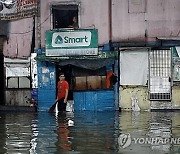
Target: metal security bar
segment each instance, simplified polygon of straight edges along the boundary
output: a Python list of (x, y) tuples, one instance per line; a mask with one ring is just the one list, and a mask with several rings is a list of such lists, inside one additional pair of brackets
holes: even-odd
[(149, 53), (149, 74), (149, 96), (150, 100), (171, 100), (171, 50), (151, 50)]

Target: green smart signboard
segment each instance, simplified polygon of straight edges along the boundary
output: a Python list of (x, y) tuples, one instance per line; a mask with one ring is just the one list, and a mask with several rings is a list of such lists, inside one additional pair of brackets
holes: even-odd
[(85, 29), (81, 30), (62, 30), (46, 31), (46, 56), (68, 56), (87, 55), (97, 55), (98, 53), (98, 36), (97, 29)]

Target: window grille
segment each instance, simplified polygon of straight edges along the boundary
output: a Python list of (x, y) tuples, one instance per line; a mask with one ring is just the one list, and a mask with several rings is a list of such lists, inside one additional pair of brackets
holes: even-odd
[(171, 100), (171, 50), (151, 50), (149, 56), (149, 67), (150, 65), (149, 74), (149, 94), (150, 100)]

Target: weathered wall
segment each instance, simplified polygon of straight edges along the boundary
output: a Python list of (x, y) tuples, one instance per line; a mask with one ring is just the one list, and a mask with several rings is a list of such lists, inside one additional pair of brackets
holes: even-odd
[(147, 24), (146, 22), (147, 28), (147, 35), (150, 40), (154, 37), (162, 36), (166, 37), (173, 36), (179, 36), (179, 32), (180, 18), (179, 14), (180, 6), (180, 1), (178, 0), (147, 0), (147, 18), (146, 16)]
[[(146, 39), (148, 40), (146, 41), (153, 41), (157, 38), (154, 38), (160, 36), (166, 37), (175, 36), (179, 36), (179, 32), (180, 18), (179, 14), (180, 6), (179, 0), (112, 0), (112, 31), (113, 41), (142, 41)], [(147, 38), (145, 36), (146, 34)]]
[(132, 110), (132, 102), (131, 98), (135, 96), (136, 98), (137, 96), (138, 104), (141, 110), (149, 110), (150, 108), (150, 101), (148, 99), (148, 91), (147, 87), (140, 86), (138, 87), (139, 86), (135, 87), (137, 86), (131, 87), (125, 86), (121, 86), (120, 89), (120, 106), (122, 110)]
[(159, 109), (180, 109), (180, 91), (180, 87), (178, 86), (173, 86), (172, 89), (172, 100), (171, 102), (165, 101), (149, 101), (148, 98), (148, 88), (146, 87), (133, 87), (121, 86), (120, 89), (120, 106), (122, 109), (123, 110), (132, 110), (132, 102), (131, 98), (134, 96), (136, 96), (138, 100), (138, 104), (141, 110)]
[(134, 40), (139, 41), (137, 40), (144, 41), (145, 31), (144, 23), (145, 19), (144, 13), (128, 13), (128, 1), (130, 0), (113, 0), (112, 9), (112, 35), (113, 41), (123, 41)]
[[(108, 43), (109, 37), (109, 29), (108, 4), (108, 0), (74, 0), (73, 2), (76, 2), (80, 4), (80, 18), (79, 16), (80, 24), (80, 28), (85, 29), (89, 28), (90, 29), (94, 28), (98, 29), (99, 44), (101, 44)], [(41, 23), (43, 23), (41, 26), (41, 46), (45, 46), (45, 31), (50, 29), (51, 25), (50, 20), (51, 22), (50, 11), (50, 4), (52, 4), (56, 2), (65, 2), (64, 0), (53, 0), (55, 1), (50, 0), (46, 0), (41, 3)], [(66, 2), (71, 2), (73, 1), (67, 0)]]
[(6, 90), (5, 93), (5, 100), (6, 104), (4, 105), (17, 106), (30, 106), (30, 102), (29, 102), (31, 98), (31, 91), (30, 89), (26, 90), (25, 89), (19, 90), (15, 89), (17, 90)]
[(172, 91), (172, 106), (175, 108), (180, 108), (180, 86), (173, 86)]
[(30, 56), (31, 50), (32, 39), (33, 27), (33, 18), (31, 17), (32, 18), (27, 18), (19, 20), (14, 21), (10, 21), (10, 29), (8, 35), (8, 39), (4, 40), (3, 49), (3, 53), (5, 57), (17, 58), (26, 58)]
[[(179, 32), (180, 18), (179, 14), (180, 6), (179, 0), (112, 0), (111, 9), (112, 7), (112, 41), (117, 42), (128, 41), (155, 41), (157, 36), (166, 37), (179, 36)], [(98, 29), (99, 33), (98, 32), (99, 38), (99, 44), (109, 43), (108, 42), (110, 38), (110, 24), (111, 26), (109, 15), (110, 15), (109, 10), (109, 0), (74, 0), (73, 2), (76, 2), (80, 4), (80, 28), (94, 28)], [(40, 23), (44, 23), (41, 26), (41, 45), (45, 47), (45, 31), (50, 29), (50, 3), (59, 2), (65, 2), (64, 0), (48, 0), (41, 3), (41, 19)], [(73, 1), (67, 0), (66, 2), (71, 2)]]

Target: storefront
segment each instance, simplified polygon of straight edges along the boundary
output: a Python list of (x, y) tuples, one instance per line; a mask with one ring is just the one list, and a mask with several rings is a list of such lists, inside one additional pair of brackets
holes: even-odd
[(180, 57), (179, 59), (180, 52), (179, 47), (167, 47), (163, 49), (157, 49), (141, 47), (131, 47), (125, 48), (120, 50), (120, 73), (121, 71), (120, 80), (120, 100), (121, 106), (120, 106), (122, 110), (131, 110), (135, 111), (144, 110), (158, 110), (171, 109), (175, 110), (180, 108), (179, 94), (180, 88), (180, 75), (179, 71), (180, 65)]
[(118, 89), (118, 86), (115, 86), (117, 77), (116, 76), (112, 77), (118, 69), (116, 61), (116, 52), (104, 52), (98, 47), (97, 30), (93, 29), (94, 30), (86, 30), (46, 31), (46, 49), (40, 49), (36, 51), (38, 55), (37, 57), (38, 75), (38, 104), (39, 110), (47, 110), (54, 102), (56, 98), (58, 77), (59, 73), (63, 72), (69, 84), (69, 93), (68, 100), (74, 104), (74, 110), (116, 110), (115, 100), (115, 96), (118, 96), (116, 88)]

